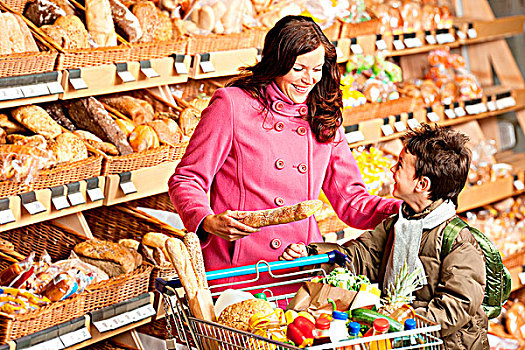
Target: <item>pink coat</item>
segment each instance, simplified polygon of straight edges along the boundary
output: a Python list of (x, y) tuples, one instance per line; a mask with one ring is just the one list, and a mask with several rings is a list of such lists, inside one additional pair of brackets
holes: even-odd
[[(307, 112), (307, 104), (294, 104), (273, 82), (266, 91), (272, 109), (266, 115), (259, 102), (239, 88), (223, 88), (216, 91), (208, 107), (204, 112), (183, 158), (169, 181), (169, 194), (187, 229), (195, 232), (206, 215), (222, 213), (226, 210), (259, 210), (294, 204), (304, 200), (316, 199), (323, 190), (340, 218), (351, 226), (363, 229), (372, 229), (386, 217), (398, 211), (400, 201), (368, 195), (357, 165), (346, 143), (342, 127), (333, 143), (323, 143), (316, 142), (308, 122), (297, 117)], [(202, 246), (207, 271), (256, 263), (260, 258), (275, 262), (289, 244), (301, 242), (307, 243), (323, 241), (314, 216), (309, 219), (289, 224), (265, 227), (258, 232), (234, 242), (229, 242), (211, 234)]]

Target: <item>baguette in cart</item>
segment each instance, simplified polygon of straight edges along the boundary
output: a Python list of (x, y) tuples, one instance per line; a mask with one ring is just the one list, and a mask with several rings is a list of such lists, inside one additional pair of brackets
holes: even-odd
[[(314, 350), (329, 349), (354, 350), (418, 349), (443, 349), (443, 342), (440, 338), (440, 326), (414, 313), (412, 320), (416, 322), (414, 329), (402, 330), (393, 318), (388, 332), (383, 334), (375, 333), (373, 325), (365, 336), (317, 345), (314, 341), (318, 330), (311, 328), (315, 318), (306, 312), (286, 311), (278, 308), (269, 310), (265, 303), (272, 302), (293, 301), (294, 294), (276, 295), (272, 294), (272, 288), (286, 284), (297, 284), (298, 288), (306, 282), (311, 281), (314, 276), (316, 281), (328, 278), (326, 271), (318, 267), (321, 264), (330, 264), (345, 265), (346, 256), (337, 251), (333, 251), (326, 254), (304, 257), (289, 261), (280, 261), (268, 262), (261, 260), (258, 264), (205, 272), (206, 281), (217, 281), (225, 278), (245, 276), (246, 280), (225, 284), (216, 284), (209, 287), (211, 297), (219, 297), (221, 293), (212, 290), (228, 287), (240, 292), (246, 292), (263, 290), (267, 300), (250, 299), (233, 304), (223, 309), (219, 315), (195, 311), (195, 303), (188, 299), (184, 273), (179, 275), (184, 277), (170, 280), (157, 279), (155, 283), (157, 291), (161, 293), (166, 314), (168, 331), (171, 338), (166, 340), (168, 349), (175, 348), (175, 341), (189, 348), (210, 350), (219, 349), (266, 349), (271, 350), (308, 348)], [(353, 312), (363, 330), (372, 325), (374, 320), (380, 318), (383, 323), (388, 317), (376, 317), (372, 310), (359, 308), (347, 312), (351, 321)], [(268, 274), (280, 282), (257, 285), (257, 282), (262, 274)], [(224, 312), (229, 316), (235, 311), (237, 318), (225, 322)], [(324, 313), (320, 316), (333, 320), (332, 315)], [(209, 308), (208, 301), (204, 301), (204, 307)], [(348, 310), (339, 310), (341, 315)], [(280, 273), (275, 273), (281, 270), (288, 270)], [(248, 282), (250, 287), (244, 287)]]

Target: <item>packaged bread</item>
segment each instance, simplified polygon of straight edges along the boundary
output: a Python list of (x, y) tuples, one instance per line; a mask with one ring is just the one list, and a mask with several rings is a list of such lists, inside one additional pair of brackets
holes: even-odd
[(129, 96), (119, 96), (115, 97), (104, 97), (100, 99), (103, 102), (112, 107), (116, 109), (123, 114), (131, 118), (135, 124), (144, 124), (149, 122), (153, 120), (155, 116), (155, 112), (152, 106), (147, 101)]
[(98, 100), (93, 97), (79, 99), (72, 103), (69, 110), (70, 116), (78, 127), (89, 131), (101, 139), (102, 141), (109, 142), (116, 146), (121, 156), (134, 152), (125, 136), (112, 118)]
[(173, 28), (171, 20), (168, 15), (163, 12), (151, 1), (143, 1), (135, 4), (132, 9), (133, 14), (139, 19), (143, 34), (139, 41), (140, 42), (167, 41), (173, 39)]
[(62, 130), (59, 124), (51, 118), (47, 112), (41, 107), (34, 105), (27, 105), (10, 110), (13, 118), (30, 130), (47, 138), (52, 139), (61, 134)]
[(160, 141), (168, 144), (175, 145), (181, 142), (184, 136), (181, 129), (176, 122), (172, 119), (166, 118), (161, 118), (147, 123), (147, 125), (153, 128), (158, 136)]
[(134, 130), (129, 137), (129, 142), (134, 151), (137, 152), (144, 151), (151, 148), (155, 148), (160, 146), (159, 139), (155, 131), (152, 127), (145, 125), (138, 125)]
[(230, 305), (223, 310), (218, 317), (217, 322), (223, 325), (236, 329), (244, 331), (250, 331), (249, 322), (250, 318), (257, 313), (260, 313), (264, 315), (271, 315), (274, 311), (271, 304), (267, 301), (255, 298), (254, 299), (250, 299)]
[(256, 228), (272, 225), (284, 224), (305, 219), (312, 215), (322, 207), (322, 200), (309, 200), (298, 203), (294, 205), (280, 207), (272, 209), (252, 211), (236, 211), (243, 218), (237, 219), (241, 222), (249, 226)]
[(113, 21), (111, 8), (109, 0), (86, 0), (85, 2), (87, 30), (95, 42), (101, 47), (106, 47), (117, 46), (117, 39)]
[(118, 0), (109, 0), (111, 8), (111, 13), (115, 24), (120, 32), (124, 34), (123, 36), (131, 43), (137, 42), (142, 36), (142, 30), (138, 18), (124, 5)]
[(89, 48), (89, 35), (85, 27), (80, 18), (74, 15), (67, 15), (58, 18), (55, 22), (53, 26), (57, 26), (61, 28), (66, 31), (67, 37), (64, 41), (68, 46), (62, 48), (69, 49), (76, 49)]
[(112, 242), (95, 239), (91, 239), (78, 244), (74, 247), (74, 251), (79, 257), (83, 261), (98, 267), (108, 274), (108, 276), (113, 277), (132, 272), (134, 270), (140, 265), (137, 256), (128, 248)]
[(83, 141), (77, 136), (70, 132), (65, 132), (58, 136), (51, 145), (50, 149), (54, 154), (56, 158), (58, 163), (80, 161), (88, 158), (88, 151)]

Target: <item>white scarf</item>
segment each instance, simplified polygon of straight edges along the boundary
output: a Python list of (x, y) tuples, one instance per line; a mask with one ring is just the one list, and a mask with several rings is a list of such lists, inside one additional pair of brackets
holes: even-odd
[(420, 219), (406, 219), (403, 215), (402, 207), (400, 208), (398, 221), (394, 224), (394, 240), (393, 245), (386, 268), (383, 284), (383, 291), (386, 292), (390, 284), (394, 283), (396, 277), (406, 261), (410, 273), (419, 267), (421, 272), (419, 277), (422, 281), (422, 286), (427, 284), (426, 274), (422, 263), (419, 257), (420, 244), (423, 230), (435, 228), (452, 217), (456, 214), (456, 207), (449, 199), (441, 204), (424, 217)]

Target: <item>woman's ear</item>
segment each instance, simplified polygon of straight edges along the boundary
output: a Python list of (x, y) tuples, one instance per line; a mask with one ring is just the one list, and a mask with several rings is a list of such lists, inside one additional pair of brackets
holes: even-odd
[(423, 176), (419, 178), (418, 181), (416, 185), (416, 191), (423, 192), (428, 192), (430, 191), (431, 183), (431, 179), (425, 176)]

